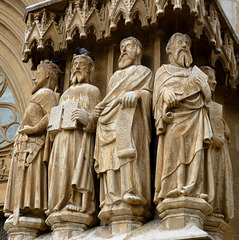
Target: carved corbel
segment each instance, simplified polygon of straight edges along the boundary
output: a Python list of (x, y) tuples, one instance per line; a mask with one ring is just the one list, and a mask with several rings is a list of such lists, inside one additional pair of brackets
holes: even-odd
[(209, 14), (207, 18), (208, 18), (208, 22), (212, 32), (213, 37), (209, 39), (211, 44), (215, 46), (215, 51), (216, 53), (220, 53), (221, 51), (222, 42), (221, 33), (221, 25), (219, 19), (218, 14), (215, 8), (211, 5), (210, 6)]
[(236, 87), (236, 79), (237, 79), (239, 75), (238, 68), (239, 67), (238, 64), (235, 54), (234, 50), (233, 41), (227, 30), (224, 36), (224, 43), (225, 41), (224, 47), (226, 54), (226, 55), (228, 59), (230, 69), (230, 73), (229, 82), (232, 87)]
[(168, 0), (155, 0), (156, 11), (156, 15), (160, 17), (162, 17), (165, 13), (165, 9), (168, 4)]

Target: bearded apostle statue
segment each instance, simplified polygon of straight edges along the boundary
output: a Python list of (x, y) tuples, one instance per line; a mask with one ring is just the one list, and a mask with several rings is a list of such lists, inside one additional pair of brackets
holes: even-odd
[(211, 99), (211, 93), (210, 88), (207, 82), (207, 75), (202, 72), (199, 68), (190, 66), (192, 62), (192, 56), (190, 52), (191, 40), (187, 34), (175, 33), (169, 40), (166, 49), (169, 59), (169, 64), (162, 65), (156, 72), (153, 96), (153, 112), (155, 120), (156, 132), (159, 137), (158, 142), (158, 146), (155, 183), (155, 195), (154, 200), (157, 205), (167, 198), (175, 198), (181, 196), (200, 198), (210, 202), (214, 197), (213, 174), (211, 161), (205, 160), (205, 149), (208, 148), (212, 138), (212, 130), (208, 114), (208, 110)]
[(74, 55), (71, 64), (71, 75), (70, 77), (71, 85), (63, 94), (60, 98), (58, 107), (52, 109), (52, 121), (49, 125), (48, 131), (54, 136), (54, 140), (49, 162), (48, 178), (49, 182), (49, 187), (48, 194), (49, 198), (47, 216), (48, 214), (47, 224), (54, 229), (61, 226), (61, 224), (68, 224), (69, 229), (77, 230), (81, 229), (85, 230), (89, 226), (93, 225), (96, 206), (95, 187), (93, 163), (93, 157), (95, 130), (97, 118), (94, 112), (94, 108), (100, 100), (100, 92), (98, 88), (92, 85), (92, 76), (94, 69), (94, 62), (85, 52), (84, 54)]
[[(96, 112), (99, 117), (97, 127), (96, 141), (94, 157), (96, 161), (95, 165), (95, 169), (100, 179), (100, 206), (101, 210), (99, 214), (101, 221), (110, 226), (113, 233), (123, 233), (142, 225), (142, 219), (150, 217), (149, 213), (151, 198), (150, 175), (150, 155), (149, 146), (151, 138), (150, 131), (150, 118), (151, 96), (153, 84), (153, 77), (150, 69), (141, 65), (142, 51), (142, 45), (134, 36), (121, 40), (120, 47), (121, 54), (118, 62), (119, 70), (114, 73), (109, 82), (108, 92), (104, 99), (96, 106)], [(117, 229), (117, 220), (122, 223), (121, 230)], [(137, 224), (131, 224), (131, 222), (137, 222)], [(125, 222), (129, 222), (128, 226)]]

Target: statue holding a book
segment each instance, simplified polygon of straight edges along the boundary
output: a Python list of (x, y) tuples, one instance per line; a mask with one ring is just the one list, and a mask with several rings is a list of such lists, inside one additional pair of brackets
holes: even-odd
[(190, 52), (191, 40), (189, 36), (181, 33), (175, 33), (170, 39), (165, 50), (168, 54), (170, 64), (166, 64), (161, 66), (156, 73), (153, 97), (153, 109), (157, 136), (159, 134), (156, 170), (155, 185), (156, 189), (154, 201), (157, 204), (161, 203), (165, 198), (173, 198), (183, 196), (200, 198), (210, 202), (214, 198), (213, 179), (213, 174), (211, 162), (204, 158), (204, 152), (209, 146), (212, 136), (212, 131), (208, 115), (208, 109), (211, 98), (210, 88), (207, 82), (207, 75), (202, 72), (197, 66), (190, 67), (192, 60), (192, 56)]
[[(94, 215), (96, 206), (95, 199), (93, 159), (94, 139), (94, 135), (96, 124), (96, 117), (94, 113), (94, 107), (100, 100), (100, 93), (99, 89), (91, 84), (92, 80), (92, 75), (94, 68), (94, 61), (86, 54), (74, 55), (72, 60), (70, 81), (72, 85), (64, 92), (59, 101), (59, 105), (52, 109), (51, 117), (48, 130), (53, 136), (55, 135), (49, 163), (48, 179), (49, 179), (48, 209), (47, 213), (48, 217), (47, 223), (51, 226), (55, 223), (51, 215), (58, 214), (64, 212), (63, 216), (76, 215), (77, 221), (81, 221), (78, 213), (90, 216)], [(90, 225), (90, 218), (83, 224)]]

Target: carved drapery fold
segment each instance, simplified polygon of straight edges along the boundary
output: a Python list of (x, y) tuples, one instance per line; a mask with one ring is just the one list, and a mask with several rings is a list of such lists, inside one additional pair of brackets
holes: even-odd
[[(133, 20), (137, 17), (141, 23), (142, 30), (160, 25), (160, 18), (167, 14), (166, 7), (171, 6), (175, 12), (181, 12), (183, 8), (189, 8), (190, 13), (194, 18), (194, 22), (193, 31), (198, 39), (203, 33), (207, 36), (209, 43), (213, 48), (212, 55), (212, 65), (215, 64), (215, 60), (220, 59), (225, 71), (229, 72), (229, 83), (232, 87), (236, 86), (239, 73), (238, 68), (238, 62), (235, 56), (232, 38), (228, 31), (222, 38), (220, 15), (215, 3), (209, 2), (206, 0), (141, 0), (69, 0), (64, 10), (60, 12), (56, 11), (52, 12), (48, 6), (41, 6), (34, 11), (27, 12), (25, 42), (23, 50), (23, 62), (27, 62), (31, 57), (33, 47), (36, 46), (38, 51), (42, 51), (47, 46), (51, 46), (55, 52), (64, 51), (73, 40), (74, 35), (78, 32), (81, 39), (85, 39), (88, 33), (93, 32), (98, 42), (111, 38), (111, 33), (117, 30), (117, 24), (123, 17), (125, 24), (133, 24)], [(230, 28), (230, 26), (225, 27)]]

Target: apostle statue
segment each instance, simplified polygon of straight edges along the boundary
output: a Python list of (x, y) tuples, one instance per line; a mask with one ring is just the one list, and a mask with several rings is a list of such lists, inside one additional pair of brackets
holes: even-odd
[[(52, 109), (51, 117), (48, 129), (52, 136), (55, 136), (49, 162), (48, 177), (49, 185), (48, 196), (49, 198), (47, 215), (49, 216), (47, 222), (50, 226), (56, 222), (51, 217), (55, 214), (65, 214), (65, 220), (56, 220), (62, 222), (66, 221), (68, 216), (81, 213), (88, 215), (94, 215), (96, 206), (95, 197), (93, 158), (94, 143), (96, 122), (97, 119), (93, 109), (100, 100), (100, 92), (98, 88), (92, 85), (92, 75), (94, 71), (94, 63), (91, 57), (88, 56), (88, 52), (85, 48), (85, 53), (73, 56), (71, 67), (71, 73), (70, 77), (71, 85), (63, 94), (60, 98), (58, 107)], [(78, 216), (77, 221), (81, 221)]]
[(46, 163), (49, 150), (49, 139), (46, 135), (46, 129), (48, 124), (51, 108), (57, 105), (57, 99), (54, 90), (56, 90), (61, 72), (58, 66), (48, 60), (44, 60), (37, 66), (37, 73), (33, 80), (32, 96), (25, 112), (17, 134), (15, 140), (12, 160), (7, 188), (4, 208), (5, 216), (10, 216), (9, 219), (13, 216), (13, 225), (18, 226), (18, 222), (21, 220), (21, 216), (29, 216), (39, 218), (43, 218), (44, 212), (47, 208), (47, 168)]
[[(215, 101), (211, 101), (209, 107), (209, 116), (213, 132), (213, 134), (211, 146), (208, 152), (210, 156), (213, 166), (214, 177), (215, 195), (214, 199), (212, 203), (213, 207), (213, 215), (222, 218), (227, 222), (234, 217), (234, 208), (233, 185), (233, 176), (231, 162), (229, 153), (228, 146), (230, 139), (230, 132), (229, 128), (227, 124), (223, 118), (223, 106)], [(203, 66), (199, 68), (208, 76), (208, 81), (212, 95), (214, 92), (217, 84), (216, 80), (215, 71), (211, 68), (207, 66)]]
[[(96, 106), (96, 111), (99, 116), (97, 127), (96, 141), (94, 157), (96, 161), (95, 165), (95, 169), (100, 179), (100, 202), (101, 212), (109, 212), (113, 209), (119, 208), (123, 203), (126, 206), (144, 206), (147, 210), (150, 205), (150, 197), (151, 193), (150, 180), (150, 157), (149, 146), (151, 138), (150, 118), (151, 95), (153, 84), (153, 77), (150, 69), (141, 65), (142, 51), (142, 45), (134, 36), (121, 40), (120, 47), (121, 54), (119, 58), (118, 65), (120, 69), (114, 73), (109, 82), (108, 92), (104, 99)], [(106, 221), (99, 215), (102, 221)]]
[(166, 51), (168, 55), (170, 63), (161, 66), (156, 72), (153, 96), (153, 112), (155, 120), (156, 132), (159, 136), (158, 143), (155, 184), (155, 195), (154, 200), (156, 204), (160, 203), (164, 198), (173, 198), (181, 196), (187, 196), (201, 198), (207, 201), (211, 201), (214, 195), (212, 169), (211, 162), (206, 160), (204, 157), (205, 148), (208, 148), (212, 137), (212, 131), (207, 112), (211, 98), (211, 92), (207, 80), (208, 76), (195, 66), (191, 68), (192, 58), (190, 51), (191, 39), (187, 34), (175, 33), (170, 39), (166, 47)]

